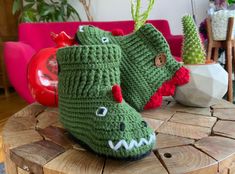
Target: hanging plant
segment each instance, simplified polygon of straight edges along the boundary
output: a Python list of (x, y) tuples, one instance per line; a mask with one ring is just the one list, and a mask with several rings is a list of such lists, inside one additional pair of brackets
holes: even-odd
[(135, 23), (135, 25), (134, 30), (137, 31), (146, 21), (153, 7), (155, 0), (148, 0), (148, 6), (146, 10), (141, 13), (141, 8), (142, 8), (141, 4), (141, 0), (131, 0), (131, 9), (132, 17)]
[(70, 19), (82, 21), (78, 13), (73, 6), (70, 5), (67, 0), (50, 0), (46, 1), (42, 0), (24, 0), (24, 4), (21, 0), (14, 0), (13, 6), (12, 9), (13, 14), (17, 13), (15, 12), (20, 12), (19, 20), (22, 22), (50, 22), (63, 21), (67, 21)]

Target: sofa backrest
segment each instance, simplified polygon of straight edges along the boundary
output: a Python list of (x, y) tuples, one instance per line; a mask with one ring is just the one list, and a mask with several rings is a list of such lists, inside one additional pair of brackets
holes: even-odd
[[(104, 30), (111, 31), (114, 29), (122, 29), (124, 32), (124, 34), (128, 34), (132, 32), (134, 27), (134, 22), (132, 21), (110, 21), (106, 22), (62, 22), (40, 23), (21, 23), (19, 26), (19, 41), (30, 45), (37, 51), (43, 48), (54, 46), (55, 44), (50, 37), (50, 33), (53, 32), (57, 34), (61, 32), (62, 31), (64, 31), (69, 35), (73, 37), (75, 34), (77, 30), (80, 25), (92, 25), (100, 28)], [(171, 35), (169, 25), (167, 21), (165, 20), (149, 20), (148, 23), (152, 23), (160, 32), (162, 32), (165, 37)]]

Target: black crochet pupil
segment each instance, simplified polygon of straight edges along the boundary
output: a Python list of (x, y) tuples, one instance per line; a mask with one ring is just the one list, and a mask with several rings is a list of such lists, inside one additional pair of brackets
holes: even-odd
[(103, 114), (105, 110), (104, 108), (100, 108), (98, 111), (99, 116), (100, 115), (104, 115)]
[(58, 75), (60, 72), (60, 65), (58, 63)]
[(147, 123), (144, 121), (142, 121), (142, 125), (145, 127), (147, 127)]
[(125, 130), (125, 125), (122, 121), (120, 124), (120, 130), (123, 131)]
[(76, 42), (80, 45), (82, 44), (77, 35), (76, 33), (74, 37), (74, 38)]

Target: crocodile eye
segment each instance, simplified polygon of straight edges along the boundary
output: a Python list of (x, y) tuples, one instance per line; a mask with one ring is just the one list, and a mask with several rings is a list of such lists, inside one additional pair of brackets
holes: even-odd
[(125, 129), (125, 125), (122, 121), (120, 124), (120, 131), (124, 131)]
[(102, 117), (106, 116), (106, 115), (108, 111), (109, 110), (105, 107), (99, 107), (96, 112), (96, 116), (98, 116)]
[(109, 38), (105, 37), (102, 37), (101, 41), (103, 42), (101, 43), (108, 43), (109, 42)]
[(145, 127), (147, 127), (147, 123), (144, 121), (142, 121), (141, 124)]

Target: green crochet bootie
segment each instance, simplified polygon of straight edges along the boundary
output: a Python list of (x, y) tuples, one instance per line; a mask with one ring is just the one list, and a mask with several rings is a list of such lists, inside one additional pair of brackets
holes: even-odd
[(121, 88), (119, 87), (120, 81), (120, 70), (119, 70), (121, 55), (120, 47), (116, 45), (93, 45), (91, 46), (77, 46), (62, 48), (58, 50), (57, 57), (59, 68), (59, 82), (58, 86), (59, 102), (60, 120), (64, 126), (73, 136), (86, 145), (95, 152), (99, 154), (120, 159), (128, 159), (132, 160), (141, 158), (150, 152), (155, 142), (155, 134), (153, 131), (142, 118), (140, 114), (126, 103), (122, 98)]
[(180, 66), (183, 66), (173, 58), (170, 51), (169, 46), (161, 33), (151, 24), (146, 24), (140, 28), (137, 32), (126, 36), (113, 36), (112, 33), (102, 30), (92, 26), (80, 26), (80, 27), (76, 35), (79, 44), (90, 45), (101, 45), (116, 44), (120, 46), (122, 51), (121, 70), (121, 83), (124, 99), (134, 108), (139, 111), (146, 109), (155, 108), (160, 106), (162, 101), (162, 96), (166, 96), (173, 95), (175, 90), (176, 85), (183, 85), (189, 81), (189, 74), (188, 70)]

